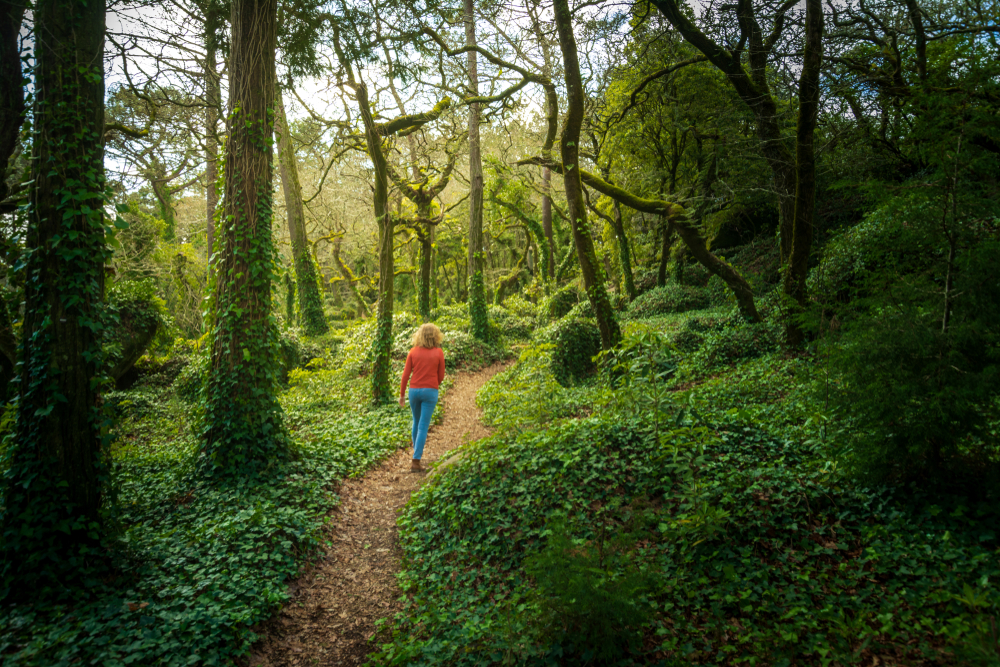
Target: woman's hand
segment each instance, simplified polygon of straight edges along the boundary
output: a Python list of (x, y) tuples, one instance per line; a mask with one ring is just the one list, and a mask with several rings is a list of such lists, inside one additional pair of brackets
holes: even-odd
[(405, 399), (404, 397), (400, 397), (399, 401), (399, 405), (401, 408), (405, 408)]

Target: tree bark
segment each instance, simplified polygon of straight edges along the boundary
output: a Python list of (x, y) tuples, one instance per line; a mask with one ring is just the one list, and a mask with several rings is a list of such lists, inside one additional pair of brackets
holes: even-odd
[(205, 149), (206, 169), (206, 191), (207, 251), (210, 264), (215, 240), (215, 217), (219, 199), (217, 185), (219, 176), (218, 163), (218, 111), (221, 105), (221, 88), (217, 68), (217, 39), (214, 33), (220, 22), (218, 10), (214, 3), (209, 3), (205, 19), (205, 42), (206, 50), (205, 71), (206, 129)]
[(6, 183), (6, 167), (18, 143), (20, 129), (23, 123), (25, 106), (23, 84), (23, 76), (19, 50), (18, 37), (27, 2), (23, 0), (8, 0), (0, 9), (0, 202), (6, 199), (9, 193)]
[[(433, 257), (433, 226), (427, 225), (418, 234), (420, 246), (420, 255), (418, 293), (418, 309), (423, 322), (428, 322), (432, 319), (430, 315), (431, 307), (431, 269)], [(418, 218), (429, 219), (431, 215), (430, 202), (425, 203), (417, 208)]]
[(601, 336), (603, 350), (609, 350), (619, 342), (621, 335), (604, 283), (604, 276), (597, 258), (589, 228), (579, 166), (579, 144), (584, 112), (584, 94), (571, 15), (567, 0), (555, 0), (553, 6), (560, 45), (563, 57), (568, 109), (561, 139), (561, 153), (564, 170), (565, 191), (570, 222), (585, 287), (596, 317)]
[(794, 222), (792, 232), (792, 246), (783, 284), (784, 292), (795, 305), (787, 316), (785, 329), (786, 345), (797, 346), (804, 341), (804, 333), (797, 319), (807, 303), (807, 287), (806, 282), (813, 235), (813, 223), (816, 189), (814, 138), (819, 106), (819, 84), (822, 54), (823, 12), (821, 0), (806, 0), (806, 31), (799, 94), (799, 112), (796, 147), (796, 188)]
[(319, 283), (319, 272), (310, 250), (305, 224), (305, 218), (302, 194), (295, 155), (288, 126), (280, 90), (275, 91), (275, 134), (278, 140), (279, 169), (286, 209), (296, 281), (296, 289), (298, 305), (298, 319), (306, 336), (318, 336), (327, 333), (329, 329), (323, 311)]
[(215, 322), (213, 332), (205, 414), (206, 473), (253, 475), (286, 455), (286, 440), (275, 389), (278, 380), (277, 331), (271, 316), (271, 300), (276, 252), (272, 242), (273, 134), (274, 93), (275, 89), (276, 0), (233, 0), (231, 6), (230, 91), (228, 104), (224, 206), (226, 224), (220, 235), (220, 253), (216, 263)]
[(339, 270), (358, 306), (357, 316), (361, 318), (368, 318), (368, 305), (360, 293), (355, 284), (357, 279), (353, 272), (342, 259), (340, 253), (341, 238), (337, 238), (333, 244), (333, 256)]
[[(485, 341), (489, 335), (485, 276), (485, 255), (483, 225), (483, 207), (484, 185), (481, 151), (480, 126), (480, 106), (478, 101), (468, 105), (469, 111), (468, 129), (470, 181), (469, 202), (468, 269), (468, 303), (473, 337)], [(476, 38), (474, 0), (464, 0), (466, 45), (476, 47)], [(474, 97), (479, 95), (477, 52), (471, 49), (467, 54), (467, 61), (470, 92)]]
[(79, 562), (79, 547), (95, 546), (100, 536), (104, 447), (101, 431), (106, 422), (98, 404), (104, 358), (101, 342), (104, 265), (110, 255), (106, 240), (103, 152), (104, 106), (103, 50), (105, 27), (104, 3), (69, 0), (39, 0), (34, 4), (35, 32), (34, 123), (31, 204), (26, 233), (25, 310), (22, 325), (19, 410), (10, 460), (0, 541), (0, 596), (26, 597), (36, 593), (35, 584), (65, 585), (58, 572)]
[(658, 267), (657, 276), (657, 286), (662, 288), (666, 283), (666, 274), (672, 235), (672, 226), (666, 219), (662, 219), (660, 227), (660, 250), (661, 250)]
[(395, 272), (394, 267), (394, 220), (389, 211), (388, 192), (388, 166), (381, 144), (382, 139), (372, 115), (366, 84), (359, 81), (355, 89), (360, 115), (364, 124), (368, 152), (374, 168), (374, 187), (373, 202), (378, 231), (378, 253), (379, 261), (378, 300), (376, 316), (376, 331), (372, 346), (372, 356), (373, 360), (371, 386), (373, 403), (386, 405), (392, 401), (394, 394), (390, 385), (392, 334)]

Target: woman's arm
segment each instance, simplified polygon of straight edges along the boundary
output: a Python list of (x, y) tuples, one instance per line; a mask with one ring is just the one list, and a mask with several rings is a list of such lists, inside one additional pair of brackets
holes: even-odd
[(445, 361), (443, 351), (443, 349), (439, 348), (440, 352), (438, 367), (438, 384), (440, 385), (444, 378), (445, 374)]
[(407, 385), (411, 376), (412, 368), (412, 350), (407, 356), (402, 378), (400, 389), (400, 404), (403, 405)]

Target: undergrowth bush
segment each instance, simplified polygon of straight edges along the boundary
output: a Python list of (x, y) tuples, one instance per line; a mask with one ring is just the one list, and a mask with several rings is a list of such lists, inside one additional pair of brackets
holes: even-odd
[(559, 319), (565, 316), (577, 304), (586, 299), (585, 295), (575, 284), (569, 284), (559, 289), (550, 296), (545, 305), (545, 308), (550, 318), (555, 319)]
[(660, 287), (655, 288), (640, 295), (628, 305), (627, 315), (632, 318), (646, 318), (668, 313), (677, 313), (704, 308), (709, 305), (709, 295), (703, 288), (680, 285), (672, 282)]
[(486, 424), (503, 429), (545, 424), (557, 419), (584, 414), (594, 405), (596, 389), (588, 386), (566, 387), (559, 383), (553, 371), (552, 353), (555, 345), (549, 343), (535, 343), (521, 351), (518, 361), (489, 380), (477, 395), (477, 404), (484, 410), (483, 419)]
[(596, 365), (592, 358), (601, 350), (600, 332), (594, 319), (567, 316), (553, 323), (539, 333), (538, 340), (552, 344), (552, 372), (562, 386), (569, 386), (584, 380), (594, 373)]

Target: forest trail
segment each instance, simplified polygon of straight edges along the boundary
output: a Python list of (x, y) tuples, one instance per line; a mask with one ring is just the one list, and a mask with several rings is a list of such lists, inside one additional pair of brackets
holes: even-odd
[[(375, 632), (375, 621), (391, 617), (402, 608), (397, 580), (402, 554), (395, 525), (399, 511), (427, 478), (428, 473), (410, 473), (410, 447), (400, 450), (360, 479), (346, 480), (338, 490), (342, 502), (331, 514), (333, 519), (324, 539), (330, 543), (322, 558), (289, 587), (290, 598), (280, 613), (257, 630), (263, 636), (254, 647), (249, 660), (250, 667), (307, 666), (360, 666), (375, 647), (368, 642)], [(475, 400), (478, 389), (505, 366), (504, 361), (473, 373), (459, 373), (444, 398), (443, 423), (431, 427), (423, 455), (424, 464), (431, 464), (464, 442), (486, 437), (490, 432), (481, 422)]]

